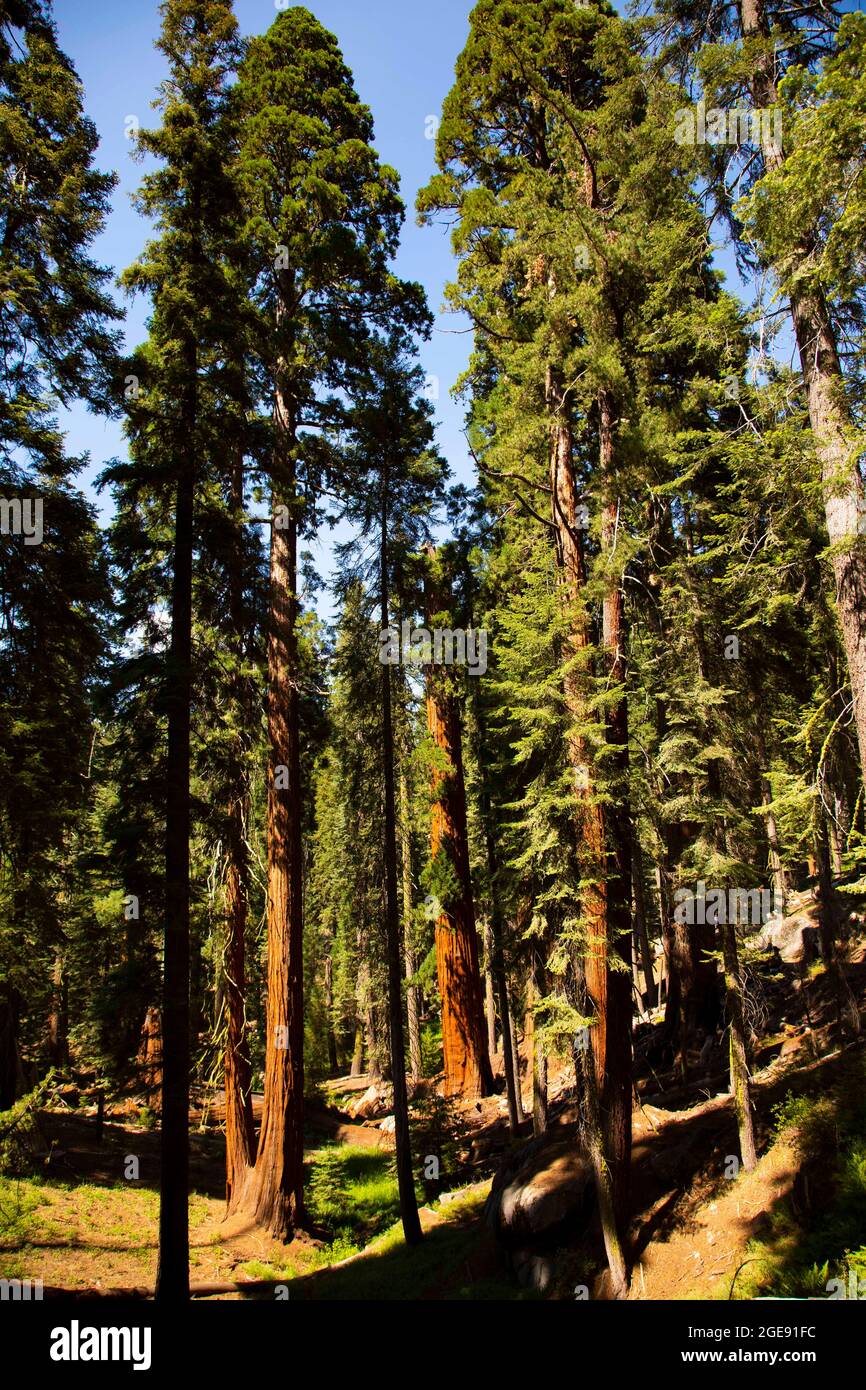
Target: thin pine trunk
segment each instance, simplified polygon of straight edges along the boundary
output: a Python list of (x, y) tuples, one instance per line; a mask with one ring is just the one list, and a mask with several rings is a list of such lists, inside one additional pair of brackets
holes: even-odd
[(782, 862), (777, 824), (774, 813), (770, 810), (771, 796), (769, 783), (763, 776), (761, 780), (762, 802), (769, 853), (770, 867), (775, 893), (783, 908), (787, 900), (789, 890), (788, 877)]
[(486, 739), (486, 724), (483, 704), (477, 696), (474, 705), (475, 719), (478, 735), (478, 767), (490, 900), (488, 923), (491, 972), (498, 999), (510, 1132), (516, 1135), (523, 1117), (519, 1091), (520, 1081), (519, 1070), (515, 1065), (510, 1003), (503, 944), (503, 923), (499, 903), (499, 862), (497, 850), (495, 816), (488, 790), (485, 771), (488, 760), (488, 747)]
[(748, 1172), (753, 1170), (757, 1161), (754, 1115), (752, 1102), (748, 1039), (744, 1017), (742, 991), (735, 924), (729, 922), (721, 927), (729, 1029), (730, 1081), (738, 1127), (741, 1159), (744, 1169)]
[(68, 1030), (68, 990), (64, 958), (61, 948), (56, 948), (52, 973), (52, 991), (48, 1025), (49, 1037), (49, 1055), (52, 1067), (65, 1067), (69, 1059)]
[(526, 1119), (522, 1096), (522, 1084), (518, 1036), (514, 1013), (509, 1009), (509, 1019), (510, 1049), (514, 1082), (514, 1104), (516, 1119), (515, 1130)]
[(653, 954), (648, 931), (645, 890), (641, 848), (636, 836), (632, 845), (632, 886), (634, 906), (635, 934), (639, 948), (647, 1002), (647, 1009), (652, 1010), (657, 1004), (657, 989), (654, 976)]
[[(171, 610), (171, 632), (166, 681), (168, 736), (166, 771), (165, 878), (162, 1022), (163, 1043), (160, 1190), (159, 1253), (155, 1296), (157, 1301), (174, 1302), (189, 1298), (189, 1230), (188, 1207), (190, 1054), (189, 1041), (189, 984), (190, 962), (189, 929), (190, 866), (190, 757), (194, 461), (187, 456), (179, 474), (176, 489)], [(196, 387), (192, 385), (186, 412), (189, 440), (194, 439), (197, 416)], [(195, 348), (191, 349), (190, 382), (196, 382)]]
[(413, 929), (413, 907), (410, 816), (408, 782), (405, 770), (400, 771), (400, 801), (401, 809), (400, 824), (402, 860), (403, 929), (405, 971), (407, 980), (407, 1026), (409, 1042), (410, 1071), (413, 1082), (418, 1083), (422, 1074), (421, 1030), (420, 1023), (420, 991), (413, 981), (416, 970), (416, 964)]
[(840, 1032), (856, 1037), (860, 1035), (862, 1026), (859, 1009), (846, 976), (839, 956), (838, 937), (841, 921), (840, 905), (833, 881), (827, 824), (823, 811), (819, 806), (815, 812), (815, 838), (820, 896), (819, 939), (822, 959), (833, 991), (837, 1022)]
[(327, 1022), (327, 1040), (329, 1072), (331, 1076), (337, 1076), (339, 1069), (339, 1062), (337, 1044), (333, 1023), (333, 963), (332, 956), (328, 955), (324, 962), (324, 998)]
[(362, 1021), (358, 1017), (355, 1022), (354, 1042), (350, 1070), (350, 1077), (356, 1077), (363, 1075), (364, 1033)]
[[(622, 1223), (617, 1213), (615, 1191), (611, 1170), (606, 1158), (607, 1140), (602, 1121), (599, 1092), (600, 1088), (592, 1047), (576, 1050), (576, 1077), (579, 1100), (580, 1127), (582, 1143), (592, 1165), (603, 1237), (614, 1299), (626, 1298), (629, 1285), (629, 1267), (622, 1232)], [(582, 1011), (587, 1012), (590, 1003), (583, 980), (579, 990), (583, 996)]]
[(493, 955), (492, 932), (489, 916), (483, 924), (485, 1016), (486, 1021), (488, 1053), (492, 1059), (496, 1054), (496, 1017), (493, 966), (492, 959)]
[(532, 1100), (533, 1134), (537, 1137), (545, 1133), (548, 1127), (548, 1065), (537, 1027), (534, 1009), (544, 994), (544, 970), (540, 948), (533, 942), (531, 973), (531, 992), (530, 1007), (527, 1013), (527, 1034), (529, 1053), (532, 1060)]

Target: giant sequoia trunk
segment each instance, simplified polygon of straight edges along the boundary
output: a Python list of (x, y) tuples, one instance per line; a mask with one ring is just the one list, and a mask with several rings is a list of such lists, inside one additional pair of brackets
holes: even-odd
[[(397, 837), (395, 795), (394, 749), (390, 664), (382, 663), (381, 729), (384, 805), (384, 901), (387, 957), (390, 1052), (395, 1128), (396, 1163), (401, 1220), (405, 1239), (408, 1245), (419, 1243), (422, 1235), (413, 1178), (406, 1077), (402, 1007), (402, 978), (397, 873)], [(386, 473), (383, 479), (383, 499), (381, 519), (380, 570), (381, 629), (386, 630), (389, 625), (388, 568), (387, 546), (388, 536), (388, 515), (386, 502), (388, 482)]]
[(251, 1066), (245, 1034), (245, 936), (248, 897), (245, 852), (244, 801), (236, 795), (229, 806), (228, 847), (225, 888), (224, 1004), (226, 1015), (226, 1036), (224, 1064), (226, 1158), (226, 1201), (230, 1210), (235, 1190), (244, 1185), (256, 1151), (251, 1090)]
[[(858, 467), (857, 450), (851, 441), (853, 423), (841, 368), (836, 337), (825, 296), (820, 285), (799, 281), (792, 275), (788, 293), (816, 450), (821, 466), (828, 537), (834, 552), (831, 557), (837, 604), (852, 694), (862, 776), (866, 783), (866, 553), (857, 535), (864, 511), (864, 488)], [(765, 109), (777, 101), (773, 54), (767, 52), (756, 59), (751, 76), (752, 99), (756, 108)], [(740, 20), (743, 39), (767, 39), (770, 30), (763, 0), (740, 0)], [(785, 163), (782, 145), (773, 138), (763, 145), (765, 167), (771, 172)], [(814, 252), (809, 229), (804, 229), (801, 245), (796, 249), (794, 270), (807, 266)]]
[(274, 472), (270, 564), (270, 605), (268, 643), (268, 735), (269, 739), (267, 905), (267, 1025), (263, 1111), (256, 1162), (234, 1204), (245, 1209), (276, 1238), (289, 1240), (303, 1217), (303, 951), (301, 806), (297, 617), (297, 538), (294, 422), (286, 393), (278, 382), (274, 410), (277, 439)]
[[(229, 790), (225, 883), (224, 1005), (226, 1014), (226, 1036), (224, 1070), (226, 1153), (226, 1201), (230, 1210), (235, 1189), (243, 1186), (254, 1158), (255, 1140), (251, 1091), (251, 1067), (245, 1032), (245, 936), (248, 906), (248, 861), (246, 845), (246, 824), (248, 801), (243, 746), (231, 748), (227, 778)], [(243, 728), (251, 716), (242, 669), (245, 652), (245, 633), (243, 591), (243, 549), (240, 537), (243, 490), (242, 464), (238, 460), (233, 471), (231, 493), (233, 531), (230, 544), (228, 584), (234, 661), (233, 702)]]
[[(435, 927), (436, 960), (442, 1011), (442, 1031), (446, 1094), (479, 1097), (493, 1093), (492, 1069), (487, 1051), (482, 988), (469, 859), (466, 805), (459, 706), (446, 674), (431, 665), (427, 688), (427, 725), (434, 744), (447, 759), (447, 768), (434, 768), (432, 776), (431, 857), (449, 855), (458, 886), (455, 898), (444, 905)], [(438, 611), (440, 605), (433, 599), (431, 611)]]
[[(166, 675), (166, 699), (168, 730), (166, 771), (165, 900), (162, 1021), (163, 1063), (160, 1174), (160, 1227), (156, 1298), (161, 1301), (175, 1301), (189, 1297), (188, 1173), (189, 1158), (189, 1007), (190, 777), (193, 521), (195, 475), (192, 457), (185, 458), (176, 487), (170, 647)], [(195, 436), (197, 408), (194, 385), (185, 409), (190, 441)], [(196, 381), (195, 353), (193, 349), (188, 380)]]

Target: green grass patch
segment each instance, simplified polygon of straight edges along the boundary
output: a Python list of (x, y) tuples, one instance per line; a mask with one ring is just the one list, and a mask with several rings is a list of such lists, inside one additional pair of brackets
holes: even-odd
[(484, 1237), (479, 1220), (488, 1189), (487, 1185), (466, 1193), (448, 1204), (444, 1221), (427, 1231), (419, 1247), (407, 1247), (398, 1221), (359, 1258), (346, 1266), (322, 1272), (292, 1288), (291, 1297), (319, 1300), (381, 1300), (392, 1301), (415, 1300), (431, 1296), (459, 1301), (535, 1300), (540, 1296), (518, 1288), (505, 1276), (489, 1270), (489, 1259), (484, 1258)]
[(327, 1144), (310, 1154), (307, 1167), (305, 1198), (312, 1221), (326, 1233), (330, 1244), (342, 1251), (334, 1258), (342, 1258), (365, 1246), (393, 1222), (399, 1210), (398, 1190), (391, 1152), (351, 1145)]

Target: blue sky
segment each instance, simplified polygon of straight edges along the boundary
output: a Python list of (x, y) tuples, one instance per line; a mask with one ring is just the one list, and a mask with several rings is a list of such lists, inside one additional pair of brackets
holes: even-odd
[[(420, 0), (310, 0), (309, 9), (336, 35), (360, 96), (372, 110), (379, 157), (399, 170), (407, 213), (396, 270), (403, 276), (423, 283), (436, 319), (432, 339), (421, 347), (423, 370), (438, 379), (438, 442), (456, 480), (471, 481), (472, 470), (462, 433), (464, 407), (449, 394), (468, 358), (472, 342), (466, 319), (441, 311), (445, 286), (455, 270), (447, 228), (416, 226), (414, 211), (415, 194), (434, 172), (434, 117), (452, 83), (455, 62), (467, 38), (472, 0), (439, 0), (429, 5)], [(94, 250), (100, 261), (119, 272), (137, 256), (148, 233), (147, 223), (133, 210), (129, 197), (141, 178), (142, 166), (132, 160), (126, 131), (129, 116), (146, 125), (156, 119), (151, 105), (165, 70), (164, 58), (153, 45), (159, 30), (159, 0), (55, 0), (54, 10), (61, 46), (72, 59), (84, 85), (86, 109), (100, 133), (99, 166), (119, 173), (110, 219)], [(88, 453), (91, 461), (80, 479), (87, 490), (107, 460), (124, 452), (120, 423), (95, 417), (77, 405), (62, 416), (70, 454)], [(263, 33), (287, 0), (236, 0), (235, 11), (243, 34)], [(142, 340), (148, 304), (141, 298), (123, 301), (127, 311), (125, 331), (129, 346)], [(313, 551), (324, 578), (331, 572), (331, 533), (326, 530)], [(110, 498), (105, 494), (98, 500), (103, 521), (110, 515)], [(725, 251), (716, 261), (731, 274), (732, 258)], [(324, 616), (330, 612), (329, 598), (323, 594), (317, 605)]]
[[(437, 411), (439, 446), (457, 478), (470, 480), (470, 466), (462, 434), (463, 406), (451, 399), (450, 389), (466, 363), (471, 343), (465, 320), (440, 312), (444, 287), (454, 268), (446, 229), (417, 227), (414, 212), (415, 195), (434, 170), (434, 140), (426, 136), (453, 79), (454, 65), (468, 33), (469, 0), (437, 0), (434, 7), (412, 0), (319, 0), (308, 7), (336, 35), (359, 94), (374, 113), (376, 147), (381, 158), (399, 171), (407, 214), (396, 271), (422, 283), (436, 317), (434, 335), (421, 351), (423, 369), (439, 379)], [(129, 197), (141, 178), (142, 166), (133, 162), (125, 133), (127, 117), (135, 115), (144, 127), (154, 119), (151, 104), (165, 69), (163, 56), (153, 46), (160, 25), (157, 0), (120, 3), (115, 0), (55, 0), (54, 11), (61, 46), (73, 61), (84, 85), (86, 111), (100, 132), (99, 166), (119, 173), (111, 217), (96, 246), (96, 256), (118, 271), (135, 259), (147, 234), (147, 224), (132, 208)], [(82, 477), (87, 485), (108, 459), (124, 451), (120, 423), (96, 417), (77, 406), (64, 417), (70, 453), (89, 452), (91, 464)], [(235, 11), (243, 34), (263, 32), (276, 16), (275, 0), (236, 0)], [(143, 339), (147, 303), (140, 297), (127, 302), (126, 336), (130, 345)], [(329, 569), (328, 532), (315, 552), (324, 573)], [(110, 512), (110, 499), (104, 494), (99, 502), (104, 519)]]

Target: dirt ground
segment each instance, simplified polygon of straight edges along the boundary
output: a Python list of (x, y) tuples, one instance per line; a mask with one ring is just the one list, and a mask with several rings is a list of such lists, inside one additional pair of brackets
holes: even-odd
[[(638, 1067), (633, 1139), (631, 1241), (635, 1256), (630, 1299), (728, 1298), (750, 1259), (749, 1246), (765, 1230), (769, 1214), (794, 1190), (801, 1162), (784, 1134), (772, 1141), (773, 1107), (791, 1090), (815, 1093), (830, 1086), (862, 1041), (844, 1041), (834, 1028), (828, 984), (819, 978), (801, 986), (798, 998), (785, 1000), (769, 1015), (756, 1063), (754, 1090), (761, 1158), (754, 1172), (735, 1176), (731, 1163), (739, 1148), (725, 1068), (710, 1058), (707, 1075), (695, 1074), (687, 1086), (678, 1086), (674, 1075)], [(67, 1109), (41, 1116), (47, 1151), (40, 1180), (7, 1185), (0, 1208), (20, 1203), (32, 1221), (25, 1242), (0, 1237), (0, 1271), (8, 1277), (42, 1277), (46, 1290), (150, 1293), (155, 1279), (157, 1250), (159, 1134), (109, 1111), (99, 1138), (94, 1111)], [(380, 1238), (359, 1255), (335, 1262), (324, 1241), (303, 1233), (285, 1247), (242, 1218), (224, 1220), (224, 1153), (219, 1102), (212, 1099), (204, 1115), (199, 1107), (192, 1115), (190, 1228), (192, 1284), (195, 1295), (231, 1299), (251, 1296), (260, 1288), (273, 1296), (274, 1279), (302, 1280), (312, 1298), (328, 1273), (380, 1254), (389, 1241)], [(499, 1094), (462, 1107), (469, 1134), (468, 1206), (446, 1201), (421, 1211), (424, 1229), (466, 1233), (471, 1259), (455, 1245), (451, 1253), (454, 1279), (492, 1278), (497, 1256), (479, 1218), (491, 1174), (509, 1143), (504, 1096)], [(325, 1084), (322, 1102), (308, 1114), (310, 1149), (329, 1141), (369, 1149), (388, 1148), (392, 1141), (375, 1123), (357, 1124), (338, 1108), (367, 1086), (367, 1078), (344, 1077)], [(575, 1120), (568, 1067), (550, 1071), (551, 1125), (570, 1127)], [(849, 962), (849, 980), (862, 1008), (866, 989), (863, 948)], [(416, 1296), (449, 1298), (448, 1278)], [(527, 1058), (522, 1057), (524, 1104), (530, 1106)], [(131, 1158), (137, 1161), (137, 1176), (125, 1181)]]

